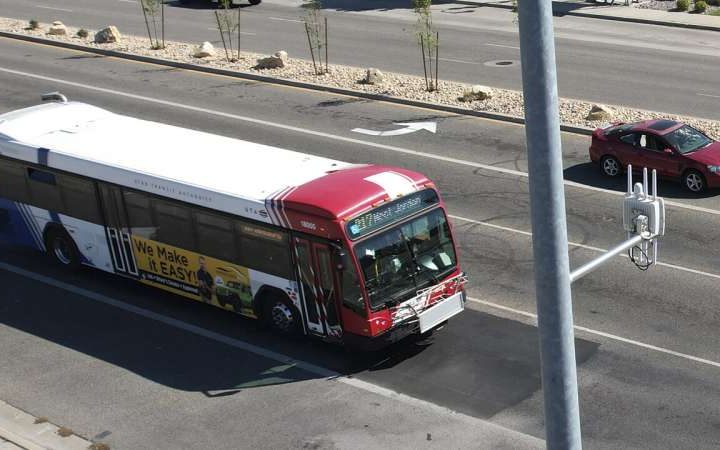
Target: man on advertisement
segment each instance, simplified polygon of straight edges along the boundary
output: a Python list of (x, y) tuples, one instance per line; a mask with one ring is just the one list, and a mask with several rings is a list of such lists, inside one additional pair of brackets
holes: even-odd
[(197, 271), (198, 287), (199, 293), (201, 300), (207, 303), (212, 303), (212, 295), (214, 287), (214, 283), (213, 278), (210, 273), (206, 269), (205, 262), (205, 258), (201, 255), (198, 260), (199, 265), (199, 269)]

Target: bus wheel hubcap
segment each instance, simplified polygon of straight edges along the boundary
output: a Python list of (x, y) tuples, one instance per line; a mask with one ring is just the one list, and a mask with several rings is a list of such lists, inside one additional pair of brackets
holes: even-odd
[(271, 312), (273, 323), (277, 328), (286, 331), (290, 329), (294, 321), (293, 313), (289, 307), (283, 303), (276, 303), (272, 308)]
[(58, 238), (53, 241), (53, 250), (54, 254), (58, 260), (62, 263), (67, 265), (71, 263), (71, 258), (67, 243), (61, 238)]

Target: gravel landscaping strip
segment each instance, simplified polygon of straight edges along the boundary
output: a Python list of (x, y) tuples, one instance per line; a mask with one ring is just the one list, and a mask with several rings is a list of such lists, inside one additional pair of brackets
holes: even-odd
[[(0, 18), (0, 30), (120, 52), (146, 56), (190, 64), (307, 83), (423, 102), (446, 105), (458, 108), (520, 117), (524, 117), (522, 91), (492, 88), (492, 98), (481, 101), (464, 102), (460, 99), (469, 84), (440, 80), (438, 92), (426, 92), (424, 78), (405, 74), (384, 73), (384, 82), (378, 86), (362, 83), (366, 73), (366, 68), (330, 64), (328, 74), (315, 75), (311, 61), (290, 57), (288, 67), (260, 70), (254, 68), (259, 58), (269, 56), (243, 51), (238, 61), (232, 62), (225, 61), (223, 48), (217, 48), (217, 57), (197, 58), (192, 56), (198, 44), (166, 41), (166, 49), (156, 50), (150, 49), (149, 39), (125, 34), (119, 43), (96, 44), (92, 41), (96, 30), (88, 30), (88, 36), (83, 38), (76, 35), (79, 28), (67, 26), (67, 35), (47, 35), (50, 24), (41, 22), (38, 29), (28, 29), (28, 22), (9, 18)], [(628, 122), (657, 118), (678, 120), (691, 124), (716, 139), (720, 138), (720, 122), (699, 118), (644, 110), (622, 106), (608, 105), (614, 113), (614, 120)], [(594, 128), (609, 121), (588, 121), (586, 117), (594, 103), (575, 99), (560, 98), (559, 102), (560, 122), (569, 126)]]

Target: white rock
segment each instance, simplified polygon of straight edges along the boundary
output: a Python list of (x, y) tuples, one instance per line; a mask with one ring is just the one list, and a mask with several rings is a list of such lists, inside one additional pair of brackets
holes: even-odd
[(492, 98), (493, 94), (493, 90), (487, 86), (479, 85), (473, 85), (473, 86), (465, 88), (463, 92), (462, 101), (467, 102), (480, 101)]
[(214, 46), (210, 42), (206, 41), (199, 46), (195, 48), (193, 55), (196, 58), (202, 58), (215, 56), (216, 52)]
[(382, 84), (384, 80), (384, 75), (378, 68), (374, 68), (367, 69), (365, 78), (363, 80), (364, 83), (374, 85), (378, 84)]
[(117, 27), (111, 25), (97, 32), (94, 39), (95, 43), (110, 43), (119, 42), (122, 38), (122, 37)]
[(288, 57), (287, 52), (281, 50), (277, 52), (273, 55), (268, 57), (258, 59), (257, 62), (256, 69), (264, 69), (283, 68), (288, 65)]
[(612, 120), (614, 116), (613, 110), (610, 108), (602, 104), (593, 104), (585, 120), (597, 121), (595, 120)]
[(67, 33), (67, 29), (65, 25), (60, 21), (54, 21), (48, 31), (47, 34), (52, 35), (66, 35)]

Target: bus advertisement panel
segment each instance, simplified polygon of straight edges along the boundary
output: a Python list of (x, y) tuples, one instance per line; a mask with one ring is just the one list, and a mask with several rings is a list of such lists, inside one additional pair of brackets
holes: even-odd
[(247, 268), (155, 241), (132, 235), (133, 251), (141, 282), (153, 286), (196, 300), (211, 304), (251, 317), (255, 317), (252, 305), (252, 295), (249, 272)]

